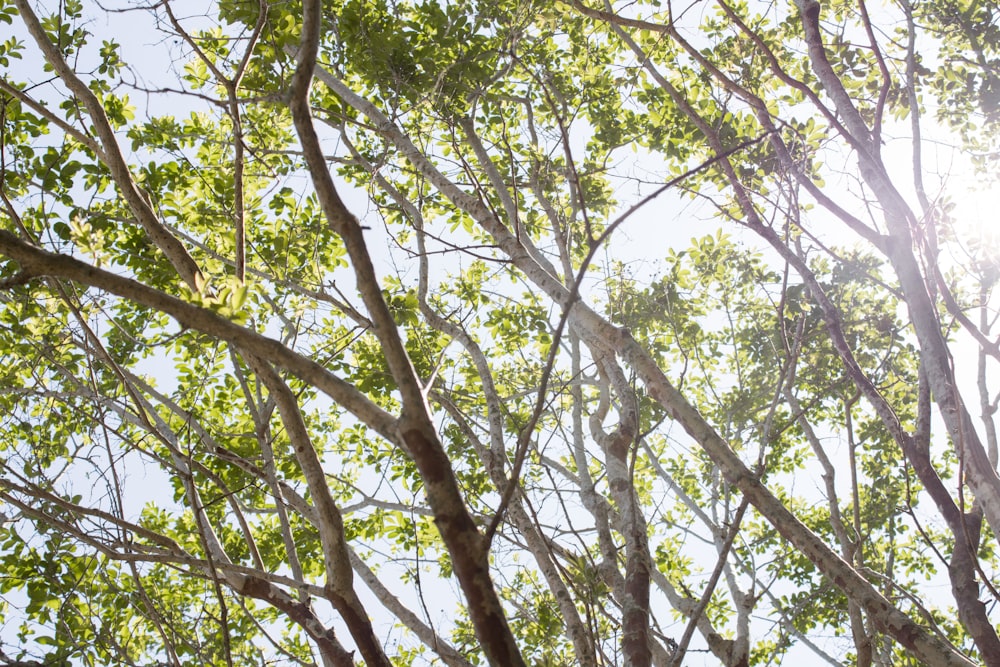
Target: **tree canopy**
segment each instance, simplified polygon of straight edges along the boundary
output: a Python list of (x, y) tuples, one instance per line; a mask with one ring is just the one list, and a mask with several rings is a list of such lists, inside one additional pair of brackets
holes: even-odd
[(986, 0), (616, 2), (611, 0), (222, 0), (210, 3), (0, 0), (0, 416), (0, 665), (630, 666), (827, 664), (868, 666), (1000, 664), (997, 328), (1000, 246), (991, 230), (972, 221), (971, 200), (994, 218), (1000, 153), (1000, 6)]

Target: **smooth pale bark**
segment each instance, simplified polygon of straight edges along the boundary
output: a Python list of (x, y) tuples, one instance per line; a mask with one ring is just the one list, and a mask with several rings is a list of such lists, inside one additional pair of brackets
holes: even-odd
[(15, 4), (26, 27), (52, 68), (73, 94), (84, 106), (103, 147), (102, 160), (109, 170), (120, 192), (151, 241), (162, 251), (184, 282), (194, 291), (199, 291), (203, 285), (203, 279), (199, 268), (184, 246), (159, 220), (146, 193), (135, 182), (119, 146), (113, 129), (99, 99), (76, 74), (63, 57), (56, 45), (50, 41), (37, 17), (26, 0), (15, 0)]
[[(661, 26), (657, 29), (672, 36), (719, 83), (750, 105), (764, 128), (771, 132), (771, 143), (786, 169), (795, 175), (799, 184), (854, 231), (887, 254), (892, 264), (912, 279), (900, 281), (910, 286), (905, 299), (915, 322), (925, 367), (929, 358), (937, 367), (939, 404), (952, 420), (949, 428), (961, 454), (966, 445), (978, 464), (969, 481), (973, 489), (991, 488), (992, 464), (984, 471), (984, 451), (955, 386), (947, 345), (940, 333), (940, 324), (911, 250), (899, 240), (909, 237), (909, 226), (914, 217), (893, 185), (880, 158), (877, 132), (869, 131), (826, 57), (818, 25), (818, 4), (801, 2), (805, 36), (810, 45), (809, 53), (816, 73), (830, 90), (836, 107), (845, 117), (843, 124), (832, 115), (816, 94), (801, 82), (788, 76), (760, 38), (741, 21), (735, 12), (722, 1), (723, 8), (728, 15), (770, 60), (772, 70), (786, 83), (804, 93), (858, 155), (862, 173), (884, 204), (891, 234), (883, 237), (850, 215), (825, 196), (801, 170), (780, 138), (764, 101), (730, 79), (685, 40), (672, 26)], [(896, 413), (858, 365), (842, 333), (841, 314), (824, 293), (804, 261), (771, 228), (762, 223), (737, 177), (730, 173), (730, 179), (747, 219), (746, 225), (758, 233), (806, 280), (815, 299), (820, 302), (827, 328), (849, 375), (871, 404), (934, 499), (953, 532), (956, 550), (968, 551), (970, 547), (964, 522), (958, 518), (960, 513), (926, 455), (914, 446), (913, 439), (903, 428)], [(1000, 641), (978, 596), (974, 569), (953, 567), (949, 569), (954, 591), (963, 593), (961, 615), (983, 656), (1000, 655)], [(652, 66), (640, 49), (619, 29), (619, 34), (642, 59), (655, 78), (683, 109), (688, 103)], [(723, 150), (713, 130), (689, 108), (686, 113), (697, 123), (717, 152)], [(868, 640), (855, 633), (861, 658), (870, 652)], [(605, 11), (600, 17), (619, 26), (629, 23)], [(852, 616), (852, 625), (858, 626), (858, 619)]]
[[(35, 247), (0, 229), (0, 253), (17, 261), (23, 269), (17, 281), (50, 275), (88, 285), (171, 315), (184, 327), (204, 332), (271, 362), (318, 388), (351, 412), (354, 416), (390, 441), (396, 436), (395, 420), (361, 394), (314, 362), (288, 349), (280, 343), (234, 324), (210, 311), (155, 290), (135, 281), (96, 268), (73, 258), (54, 254)], [(332, 631), (323, 626), (308, 606), (266, 580), (231, 565), (227, 558), (219, 563), (218, 571), (227, 573), (226, 582), (237, 592), (261, 599), (286, 613), (301, 626), (317, 644), (327, 664), (342, 667), (354, 664), (351, 654), (340, 645)], [(440, 639), (412, 613), (403, 614), (404, 607), (384, 590), (375, 591), (381, 601), (413, 629), (427, 645), (439, 651), (445, 663), (454, 667), (466, 667), (468, 663), (455, 650)], [(199, 437), (212, 454), (263, 480), (268, 479), (265, 471), (216, 445), (210, 433), (204, 432), (194, 418), (144, 383), (143, 390), (150, 391), (195, 430)], [(320, 527), (316, 511), (284, 483), (279, 483), (283, 495), (299, 513)], [(129, 527), (148, 539), (159, 538), (156, 534)], [(211, 543), (216, 549), (215, 556), (225, 557), (217, 540)], [(350, 551), (345, 562), (360, 562)], [(358, 614), (354, 620), (366, 623), (366, 616)], [(287, 582), (292, 588), (301, 586), (302, 582)], [(122, 419), (129, 419), (129, 413), (121, 413)]]
[[(428, 271), (424, 236), (422, 228), (418, 227), (417, 238), (420, 257), (420, 273), (418, 290), (419, 308), (430, 326), (458, 341), (471, 357), (479, 376), (486, 405), (490, 437), (490, 448), (483, 447), (460, 414), (445, 406), (470, 441), (476, 443), (483, 464), (498, 491), (505, 489), (511, 482), (502, 465), (506, 457), (504, 442), (503, 414), (488, 360), (482, 349), (462, 327), (438, 314), (427, 301)], [(596, 667), (598, 663), (591, 636), (581, 619), (574, 600), (565, 583), (560, 577), (543, 534), (531, 520), (524, 508), (519, 493), (513, 493), (508, 508), (508, 516), (523, 537), (560, 609), (576, 654), (576, 659), (581, 667)], [(420, 215), (414, 210), (413, 220), (419, 225)], [(400, 196), (398, 201), (402, 205), (406, 203)]]
[[(729, 481), (749, 497), (754, 507), (849, 596), (859, 601), (880, 629), (890, 635), (929, 665), (972, 665), (970, 661), (894, 607), (871, 584), (790, 513), (770, 491), (766, 489), (726, 443), (670, 383), (656, 363), (627, 332), (613, 326), (580, 302), (571, 310), (571, 323), (587, 341), (599, 341), (600, 347), (612, 349), (635, 370), (652, 395), (706, 451)], [(395, 442), (393, 420), (365, 397), (318, 365), (273, 341), (218, 317), (213, 313), (150, 288), (135, 281), (106, 272), (72, 258), (49, 253), (24, 242), (5, 231), (0, 231), (0, 252), (18, 262), (27, 276), (53, 275), (106, 290), (171, 315), (183, 325), (251, 349), (327, 393), (358, 416)], [(522, 270), (559, 303), (569, 298), (569, 290), (533, 262), (525, 252), (517, 252), (517, 242), (506, 228), (488, 219), (484, 220), (502, 246), (509, 246)], [(428, 473), (451, 471), (445, 456), (440, 468), (432, 449), (422, 445), (420, 454), (430, 459)], [(408, 445), (422, 435), (419, 431), (405, 439)], [(484, 208), (476, 212), (489, 215)]]
[(367, 612), (354, 589), (352, 567), (341, 514), (331, 494), (325, 474), (294, 395), (282, 379), (266, 362), (249, 355), (248, 359), (254, 371), (271, 393), (276, 403), (293, 451), (304, 476), (315, 507), (316, 524), (320, 534), (326, 573), (326, 595), (340, 614), (366, 662), (373, 667), (391, 667), (391, 663), (375, 634)]
[(100, 289), (167, 314), (184, 327), (203, 332), (267, 360), (320, 390), (388, 441), (398, 443), (397, 420), (374, 403), (352, 385), (339, 378), (318, 363), (291, 350), (279, 342), (233, 323), (213, 312), (135, 281), (95, 267), (71, 257), (48, 252), (23, 241), (5, 230), (0, 230), (0, 253), (18, 262), (23, 272), (17, 280), (29, 280), (35, 277), (50, 276), (66, 279)]
[[(360, 556), (347, 544), (349, 560), (354, 571), (385, 608), (389, 611), (421, 640), (428, 647), (435, 652), (448, 667), (470, 667), (471, 663), (432, 628), (407, 607), (388, 589)], [(282, 483), (282, 498), (296, 513), (318, 529), (319, 523), (316, 508), (297, 492), (286, 484)], [(326, 591), (322, 589), (315, 591), (318, 587), (307, 584), (303, 587), (319, 596), (325, 596)]]
[[(264, 358), (339, 396), (354, 414), (366, 414), (368, 424), (413, 455), (425, 479), (430, 481), (428, 493), (450, 552), (470, 548), (479, 559), (455, 568), (472, 607), (478, 633), (486, 616), (475, 616), (484, 580), (492, 593), (484, 547), (476, 551), (479, 535), (454, 484), (454, 476), (429, 417), (423, 391), (401, 344), (399, 335), (381, 297), (359, 224), (344, 208), (327, 178), (325, 161), (310, 152), (316, 141), (308, 111), (309, 77), (300, 66), (292, 104), (312, 171), (331, 225), (344, 236), (379, 337), (385, 347), (388, 364), (404, 398), (403, 419), (397, 420), (366, 401), (323, 369), (274, 342), (223, 320), (207, 311), (142, 286), (78, 262), (40, 251), (6, 234), (0, 237), (0, 250), (18, 256), (27, 277), (49, 273), (91, 284), (143, 303), (154, 303), (183, 323), (261, 352)], [(862, 598), (875, 589), (846, 562), (838, 562), (831, 549), (803, 525), (765, 488), (691, 405), (673, 388), (653, 361), (626, 332), (620, 331), (575, 300), (547, 261), (508, 229), (476, 200), (450, 185), (466, 206), (533, 281), (563, 305), (572, 308), (572, 324), (604, 364), (615, 365), (618, 356), (636, 370), (651, 392), (707, 451), (729, 480), (738, 486), (757, 509), (853, 598), (856, 593)], [(923, 630), (876, 593), (864, 605), (874, 620), (929, 664), (964, 664), (948, 646), (928, 640)], [(489, 660), (498, 664), (514, 640), (500, 637)], [(301, 62), (314, 66), (316, 44), (306, 44)], [(311, 28), (318, 31), (317, 2), (307, 6), (315, 14)], [(413, 158), (431, 167), (430, 162), (418, 154)], [(900, 634), (910, 638), (910, 643), (899, 638)]]
[(880, 630), (888, 634), (926, 664), (944, 667), (954, 665), (970, 666), (975, 664), (948, 644), (915, 622), (886, 599), (859, 573), (790, 512), (760, 481), (746, 466), (729, 446), (672, 385), (655, 363), (627, 332), (622, 332), (619, 345), (626, 360), (638, 373), (653, 396), (708, 453), (729, 481), (748, 497), (755, 509), (770, 522), (781, 535), (802, 552), (849, 597), (857, 601)]
[[(748, 496), (753, 506), (849, 596), (858, 601), (879, 628), (930, 665), (972, 665), (970, 661), (951, 646), (915, 622), (893, 605), (848, 563), (796, 518), (751, 472), (728, 445), (672, 385), (652, 358), (625, 330), (619, 330), (581, 302), (575, 302), (570, 312), (570, 323), (593, 350), (611, 349), (635, 370), (652, 395), (706, 451), (730, 482)], [(372, 104), (352, 92), (332, 74), (321, 69), (319, 78), (351, 106), (366, 115), (384, 137), (394, 144), (411, 165), (493, 237), (495, 244), (531, 282), (562, 307), (570, 306), (571, 290), (558, 279), (553, 268), (536, 261), (518, 239), (481, 201), (465, 192), (441, 173), (392, 122)]]
[[(857, 144), (856, 151), (861, 174), (881, 205), (889, 234), (882, 246), (897, 276), (920, 348), (921, 358), (934, 399), (965, 470), (965, 481), (973, 491), (994, 534), (1000, 535), (1000, 480), (980, 439), (971, 416), (960, 394), (954, 377), (949, 350), (942, 334), (938, 313), (913, 250), (915, 233), (919, 227), (917, 219), (893, 184), (879, 155), (879, 146), (828, 61), (819, 23), (821, 6), (814, 0), (796, 0), (813, 70), (832, 100)], [(927, 257), (930, 263), (936, 262), (937, 257)]]
[(525, 663), (509, 625), (490, 573), (488, 545), (469, 513), (448, 457), (431, 420), (424, 393), (384, 298), (357, 218), (347, 210), (336, 191), (313, 124), (309, 96), (318, 52), (321, 24), (321, 6), (318, 0), (305, 0), (303, 7), (302, 36), (289, 97), (289, 107), (316, 193), (329, 225), (342, 238), (355, 274), (358, 288), (370, 316), (386, 362), (400, 393), (402, 407), (397, 434), (419, 470), (428, 501), (434, 513), (434, 520), (451, 557), (454, 571), (465, 596), (471, 621), (486, 657), (494, 667), (523, 667)]
[[(634, 393), (612, 355), (605, 354), (605, 360), (600, 360), (602, 374), (607, 378), (599, 408), (590, 416), (590, 427), (594, 438), (601, 446), (605, 453), (609, 487), (620, 516), (619, 529), (625, 540), (625, 570), (622, 605), (622, 653), (627, 667), (645, 667), (651, 663), (649, 620), (649, 608), (652, 559), (649, 552), (646, 521), (640, 509), (629, 463), (629, 457), (637, 446), (639, 412)], [(608, 412), (610, 386), (624, 404), (619, 408), (619, 423), (611, 433), (605, 432), (602, 423)]]

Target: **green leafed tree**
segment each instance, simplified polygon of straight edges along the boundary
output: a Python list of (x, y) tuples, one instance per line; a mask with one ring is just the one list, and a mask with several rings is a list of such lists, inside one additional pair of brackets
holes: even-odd
[(579, 667), (714, 665), (1000, 665), (997, 297), (1000, 128), (1000, 7), (986, 0), (795, 1), (401, 0), (0, 1), (0, 666), (237, 665)]

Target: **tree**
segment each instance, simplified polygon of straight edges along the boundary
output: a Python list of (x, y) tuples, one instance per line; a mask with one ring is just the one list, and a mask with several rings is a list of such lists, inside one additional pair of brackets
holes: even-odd
[(985, 0), (795, 3), (432, 2), (224, 0), (203, 9), (168, 0), (120, 6), (0, 0), (0, 21), (13, 27), (0, 49), (0, 308), (1, 590), (5, 596), (0, 663), (15, 665), (597, 665), (775, 664), (802, 657), (835, 665), (999, 665), (996, 534), (1000, 527), (994, 286), (1000, 276), (996, 244), (958, 218), (956, 178), (995, 179), (1000, 119), (1000, 9)]

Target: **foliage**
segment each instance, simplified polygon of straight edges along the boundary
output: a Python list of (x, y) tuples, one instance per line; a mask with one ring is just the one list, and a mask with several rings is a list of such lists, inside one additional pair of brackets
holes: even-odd
[(986, 0), (755, 4), (732, 0), (693, 4), (412, 0), (220, 0), (197, 10), (168, 0), (111, 10), (99, 2), (0, 0), (0, 22), (11, 28), (0, 49), (0, 665), (629, 665), (770, 665), (804, 659), (836, 665), (1000, 665), (995, 579), (1000, 521), (994, 287), (1000, 272), (996, 241), (963, 219), (961, 179), (993, 187), (1000, 119), (1000, 13)]

